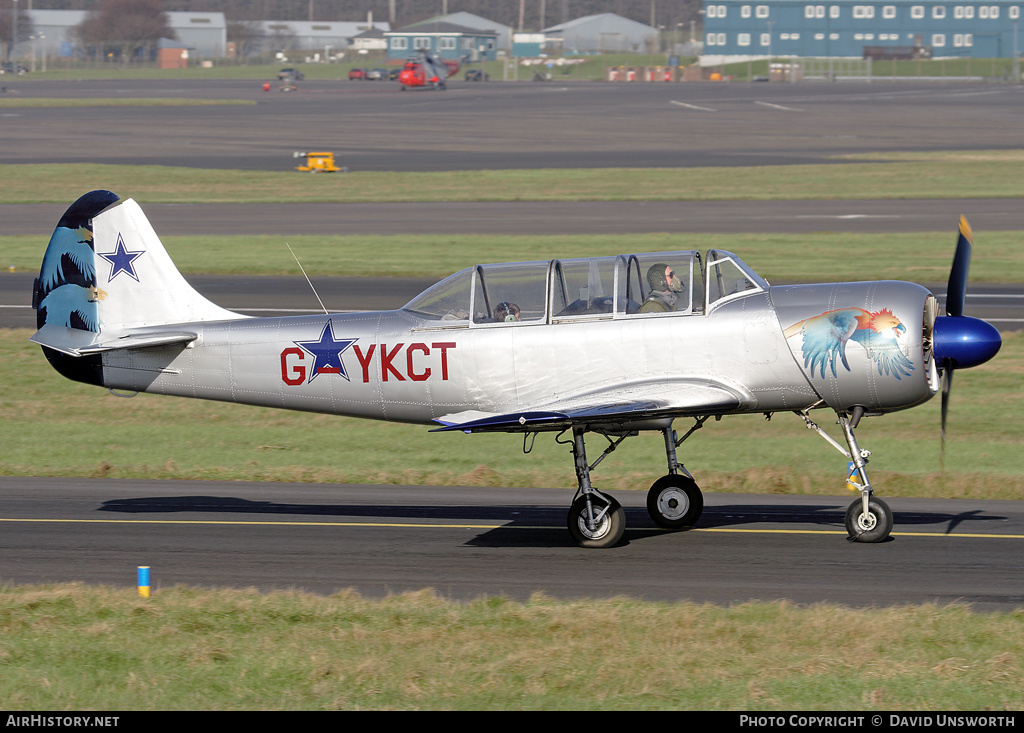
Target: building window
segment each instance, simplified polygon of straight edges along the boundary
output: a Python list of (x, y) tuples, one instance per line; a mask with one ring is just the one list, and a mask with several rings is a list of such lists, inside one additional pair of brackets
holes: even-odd
[(431, 47), (431, 39), (428, 37), (414, 37), (414, 49), (419, 50), (429, 50)]
[(946, 15), (946, 11), (945, 6), (937, 5), (933, 7), (933, 12), (932, 14), (934, 19), (944, 19)]
[(924, 6), (918, 6), (911, 6), (911, 19), (924, 19), (925, 10)]
[(771, 44), (771, 38), (770, 34), (766, 33), (760, 33), (760, 45), (764, 47), (769, 47)]
[(452, 37), (443, 37), (439, 39), (438, 49), (443, 50), (454, 50), (456, 47), (456, 39)]
[(769, 6), (765, 5), (757, 5), (755, 13), (757, 18), (765, 18), (769, 17)]
[(937, 48), (945, 46), (946, 41), (945, 34), (933, 34), (931, 40), (931, 45)]
[(404, 37), (395, 37), (390, 40), (390, 45), (392, 49), (397, 50), (406, 50), (408, 47), (408, 38)]
[(853, 8), (853, 18), (858, 19), (873, 19), (875, 12), (875, 6), (859, 5), (855, 5)]
[(839, 18), (841, 9), (840, 6), (834, 5), (835, 6), (830, 6), (829, 10), (829, 14), (830, 18), (835, 19)]
[(1010, 6), (1008, 12), (1009, 18), (1014, 20), (1019, 19), (1020, 12), (1020, 8), (1016, 6)]
[(751, 18), (751, 5), (745, 5), (741, 7), (741, 18)]
[(894, 19), (896, 16), (896, 6), (884, 6), (882, 13), (883, 18), (888, 19)]
[(748, 33), (739, 33), (737, 37), (737, 44), (743, 47), (750, 46), (751, 42), (751, 35)]

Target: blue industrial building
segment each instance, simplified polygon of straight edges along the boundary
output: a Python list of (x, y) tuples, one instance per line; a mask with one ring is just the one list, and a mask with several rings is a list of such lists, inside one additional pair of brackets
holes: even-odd
[(443, 21), (428, 21), (408, 26), (383, 34), (387, 40), (387, 59), (392, 60), (404, 60), (417, 55), (422, 51), (428, 52), (440, 59), (467, 62), (471, 61), (492, 60), (496, 58), (498, 32), (494, 30), (481, 30)]
[(866, 47), (883, 54), (888, 46), (894, 57), (903, 51), (935, 57), (1011, 58), (1023, 50), (1019, 37), (1022, 0), (988, 0), (971, 4), (961, 0), (922, 2), (918, 0), (881, 0), (877, 2), (809, 2), (805, 0), (708, 0), (705, 4), (704, 55), (731, 57), (864, 57)]

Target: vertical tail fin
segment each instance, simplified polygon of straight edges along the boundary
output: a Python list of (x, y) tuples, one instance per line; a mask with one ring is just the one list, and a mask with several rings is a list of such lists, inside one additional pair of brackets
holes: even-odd
[[(178, 271), (138, 204), (132, 199), (122, 200), (110, 191), (92, 191), (75, 202), (61, 218), (47, 248), (33, 294), (33, 306), (37, 311), (38, 332), (31, 339), (43, 346), (52, 364), (64, 373), (50, 350), (74, 357), (83, 357), (104, 351), (188, 340), (185, 330), (156, 332), (149, 328), (144, 338), (132, 333), (135, 329), (194, 322), (244, 318), (209, 301), (192, 288)], [(84, 364), (73, 367), (79, 372)]]

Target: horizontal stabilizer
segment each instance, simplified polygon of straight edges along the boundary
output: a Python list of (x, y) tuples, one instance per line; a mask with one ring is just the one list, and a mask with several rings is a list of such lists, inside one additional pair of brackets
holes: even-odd
[(108, 334), (87, 331), (47, 323), (29, 339), (38, 344), (75, 357), (119, 350), (149, 348), (173, 344), (188, 344), (198, 337), (195, 332), (179, 331), (150, 332), (138, 334), (128, 334), (114, 339)]

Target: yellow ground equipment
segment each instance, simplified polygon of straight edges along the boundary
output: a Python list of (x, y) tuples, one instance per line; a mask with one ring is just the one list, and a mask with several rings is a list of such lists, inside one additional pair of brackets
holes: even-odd
[(335, 165), (334, 156), (333, 152), (295, 152), (294, 157), (306, 157), (306, 164), (302, 166), (297, 166), (295, 170), (306, 172), (336, 172), (346, 170)]

